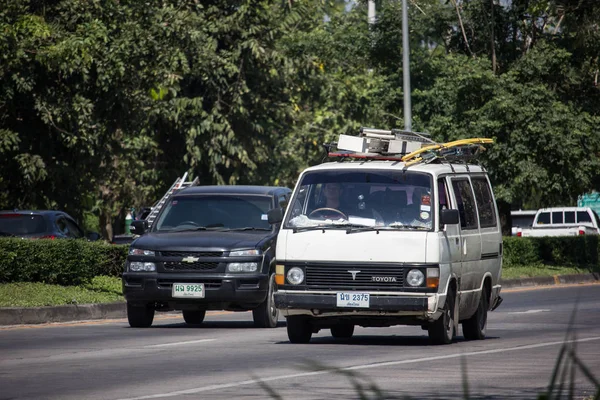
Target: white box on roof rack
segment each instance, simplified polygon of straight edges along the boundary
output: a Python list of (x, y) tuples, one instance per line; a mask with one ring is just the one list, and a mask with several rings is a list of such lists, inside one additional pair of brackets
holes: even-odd
[(343, 150), (356, 152), (363, 153), (367, 152), (368, 146), (367, 139), (364, 137), (351, 136), (342, 134), (340, 134), (338, 140), (337, 146), (338, 150)]

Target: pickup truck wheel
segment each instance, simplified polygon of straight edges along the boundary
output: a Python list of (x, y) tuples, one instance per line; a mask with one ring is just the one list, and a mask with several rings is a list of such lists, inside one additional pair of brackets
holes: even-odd
[(182, 312), (184, 320), (187, 324), (193, 325), (197, 325), (202, 324), (203, 321), (205, 317), (206, 311), (207, 310), (183, 310)]
[(334, 338), (351, 338), (353, 334), (354, 330), (354, 325), (350, 324), (338, 324), (338, 325), (331, 327), (331, 333)]
[(433, 344), (450, 344), (453, 340), (456, 334), (456, 325), (458, 310), (454, 290), (449, 289), (448, 292), (442, 315), (435, 321), (429, 325), (428, 330), (429, 338)]
[(291, 316), (287, 318), (287, 329), (288, 337), (291, 343), (308, 343), (312, 336), (312, 328), (309, 321), (306, 317), (300, 316)]
[(462, 325), (463, 335), (466, 340), (480, 340), (485, 339), (486, 335), (488, 305), (488, 301), (485, 290), (481, 292), (479, 304), (475, 314), (463, 322)]
[(274, 294), (277, 290), (277, 286), (275, 282), (275, 274), (271, 274), (269, 280), (269, 284), (267, 296), (264, 302), (255, 309), (253, 311), (253, 318), (255, 326), (259, 328), (273, 328), (277, 326), (279, 312), (275, 305), (274, 298)]
[(134, 305), (128, 302), (127, 305), (127, 316), (130, 327), (139, 328), (143, 328), (150, 327), (152, 324), (155, 312), (155, 311), (151, 304), (141, 305)]

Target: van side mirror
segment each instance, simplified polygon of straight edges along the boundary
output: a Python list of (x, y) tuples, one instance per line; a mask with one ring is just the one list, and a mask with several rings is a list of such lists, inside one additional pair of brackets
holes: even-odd
[(276, 208), (272, 209), (267, 212), (268, 222), (270, 224), (276, 224), (282, 222), (283, 218), (283, 209), (281, 208)]
[(459, 217), (459, 211), (455, 209), (442, 209), (440, 215), (440, 220), (442, 225), (449, 225), (458, 224), (460, 220)]
[(135, 220), (131, 222), (130, 231), (132, 234), (139, 235), (143, 235), (146, 231), (148, 228), (148, 222), (145, 220)]

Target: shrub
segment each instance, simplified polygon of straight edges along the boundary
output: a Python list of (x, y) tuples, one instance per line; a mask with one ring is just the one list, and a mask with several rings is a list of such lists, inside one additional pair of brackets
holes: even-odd
[(112, 276), (118, 276), (122, 273), (127, 253), (128, 245), (113, 245), (102, 242), (90, 242), (83, 240), (71, 240), (67, 239), (55, 240), (44, 239), (36, 240), (29, 240), (14, 238), (0, 238), (0, 283), (19, 282), (37, 282), (64, 285), (78, 285), (90, 282), (93, 277), (101, 275)]
[(587, 235), (585, 236), (539, 237), (503, 237), (504, 255), (504, 261), (505, 267), (535, 265), (535, 264), (554, 265), (599, 269), (598, 263), (600, 251), (598, 235)]

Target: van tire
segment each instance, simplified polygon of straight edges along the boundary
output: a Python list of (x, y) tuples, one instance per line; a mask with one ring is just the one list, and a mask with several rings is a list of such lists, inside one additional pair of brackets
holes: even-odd
[(204, 320), (206, 314), (206, 310), (183, 310), (182, 312), (184, 320), (186, 324), (193, 325), (201, 325)]
[(450, 344), (456, 335), (456, 330), (458, 314), (458, 308), (456, 302), (456, 297), (454, 289), (450, 288), (448, 291), (442, 314), (438, 319), (429, 325), (428, 330), (430, 341), (434, 344), (442, 345), (443, 344)]
[(344, 324), (339, 324), (334, 326), (330, 328), (331, 332), (331, 335), (335, 338), (344, 338), (344, 339), (353, 337), (352, 336), (354, 331), (354, 326), (353, 324), (349, 324), (343, 323)]
[(488, 299), (486, 289), (481, 292), (480, 300), (476, 312), (468, 319), (462, 322), (463, 337), (467, 340), (481, 340), (485, 339), (486, 335), (488, 304)]
[(288, 337), (291, 343), (302, 343), (304, 344), (309, 342), (312, 336), (312, 327), (307, 317), (301, 316), (291, 316), (287, 318), (287, 329)]
[(127, 316), (130, 327), (137, 328), (146, 328), (151, 326), (154, 318), (155, 310), (152, 304), (138, 305), (134, 305), (128, 302), (127, 303)]
[(257, 308), (253, 310), (253, 317), (254, 325), (259, 328), (273, 328), (277, 326), (279, 316), (279, 312), (274, 303), (274, 294), (277, 290), (277, 286), (275, 282), (275, 275), (273, 272), (270, 276), (268, 284), (268, 290), (266, 298)]

